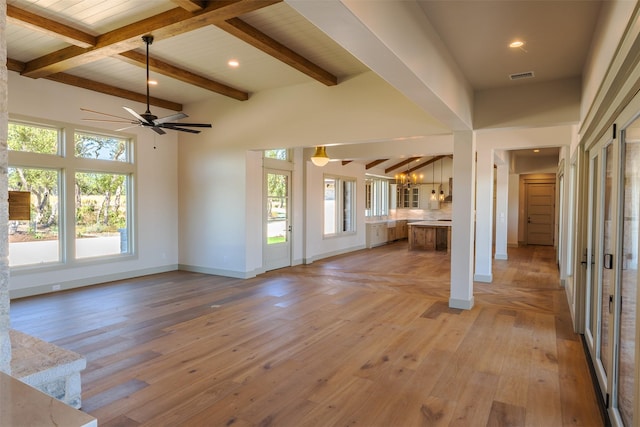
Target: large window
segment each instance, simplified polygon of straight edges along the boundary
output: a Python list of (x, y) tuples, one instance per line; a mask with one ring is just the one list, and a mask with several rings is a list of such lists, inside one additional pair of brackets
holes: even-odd
[(365, 216), (369, 217), (378, 216), (384, 216), (388, 215), (389, 209), (389, 184), (388, 180), (377, 178), (370, 178), (366, 180), (365, 187)]
[(75, 260), (129, 254), (133, 251), (130, 244), (132, 181), (134, 169), (131, 141), (127, 139), (83, 130), (24, 122), (10, 121), (8, 131), (9, 165), (8, 173), (9, 191), (30, 192), (30, 219), (9, 220), (9, 262), (11, 267), (24, 267), (51, 264), (71, 263)]
[(324, 176), (324, 227), (323, 231), (325, 236), (333, 236), (348, 233), (352, 233), (356, 231), (355, 224), (356, 200), (356, 180), (352, 178), (347, 178)]

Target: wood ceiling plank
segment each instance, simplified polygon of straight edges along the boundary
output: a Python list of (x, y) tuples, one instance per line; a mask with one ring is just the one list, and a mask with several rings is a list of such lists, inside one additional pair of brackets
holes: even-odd
[[(160, 74), (177, 79), (183, 82), (190, 84), (242, 101), (246, 100), (250, 97), (248, 93), (209, 79), (159, 60), (149, 57), (149, 64), (150, 69)], [(146, 68), (146, 55), (136, 51), (127, 51), (119, 54), (118, 58), (134, 65)]]
[(232, 18), (216, 24), (216, 26), (262, 51), (283, 62), (303, 73), (328, 86), (332, 86), (337, 84), (337, 77), (270, 37), (247, 23), (238, 18)]
[(96, 37), (77, 29), (66, 25), (21, 9), (9, 4), (7, 6), (7, 20), (17, 25), (41, 32), (76, 46), (83, 48), (88, 48), (96, 45), (97, 41)]
[(106, 33), (97, 37), (96, 45), (88, 48), (80, 48), (76, 46), (71, 46), (30, 61), (26, 65), (22, 74), (29, 77), (38, 78), (63, 71), (110, 56), (134, 49), (142, 43), (140, 39), (143, 35), (152, 34), (156, 40), (163, 39), (194, 30), (210, 24), (215, 24), (278, 2), (283, 0), (263, 0), (257, 1), (245, 0), (213, 1), (204, 9), (191, 13), (179, 7), (139, 21)]
[(365, 168), (367, 169), (367, 170), (376, 166), (390, 159), (378, 159), (366, 164)]
[(419, 159), (421, 158), (419, 157), (411, 157), (401, 162), (391, 166), (385, 169), (385, 173), (388, 173), (403, 166)]

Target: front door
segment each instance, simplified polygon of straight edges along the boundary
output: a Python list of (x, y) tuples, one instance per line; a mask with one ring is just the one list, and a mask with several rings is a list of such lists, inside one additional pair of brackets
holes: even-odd
[(265, 170), (264, 222), (265, 238), (263, 246), (264, 250), (264, 263), (266, 271), (291, 266), (290, 219), (290, 188), (291, 174), (289, 171), (269, 170)]
[(551, 183), (526, 183), (526, 190), (527, 222), (527, 244), (532, 245), (554, 245), (555, 196), (555, 184)]

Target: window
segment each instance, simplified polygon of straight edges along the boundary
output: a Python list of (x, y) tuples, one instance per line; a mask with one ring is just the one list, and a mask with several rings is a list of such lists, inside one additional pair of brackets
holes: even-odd
[(267, 158), (275, 159), (280, 160), (288, 160), (288, 150), (286, 149), (274, 149), (270, 150), (265, 150), (264, 153), (264, 157)]
[(365, 184), (365, 216), (371, 217), (374, 216), (384, 216), (388, 215), (389, 209), (389, 184), (388, 180), (377, 178), (369, 178)]
[(132, 178), (135, 167), (132, 161), (132, 142), (128, 139), (65, 127), (10, 121), (8, 130), (9, 166), (8, 172), (9, 190), (30, 192), (30, 220), (9, 221), (9, 266), (14, 267), (24, 267), (48, 264), (61, 264), (72, 263), (76, 260), (132, 253), (129, 240), (132, 214)]
[(356, 192), (356, 180), (351, 178), (345, 178), (324, 176), (324, 236), (330, 236), (355, 232)]
[(46, 169), (22, 167), (9, 167), (8, 172), (8, 191), (28, 191), (30, 195), (30, 220), (10, 220), (8, 225), (9, 241), (9, 262), (10, 266), (59, 262), (60, 258), (59, 243), (59, 191), (60, 171), (53, 169)]

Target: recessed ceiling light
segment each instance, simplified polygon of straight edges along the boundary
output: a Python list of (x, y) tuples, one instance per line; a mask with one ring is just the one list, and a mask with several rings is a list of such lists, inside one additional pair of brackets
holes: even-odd
[(235, 68), (239, 66), (239, 61), (235, 59), (232, 59), (228, 61), (228, 65), (233, 68)]
[(533, 151), (534, 153), (538, 153), (541, 151), (538, 149), (534, 149)]
[(512, 41), (509, 45), (510, 48), (519, 48), (523, 47), (525, 43), (523, 41), (519, 40)]
[(148, 80), (148, 84), (151, 85), (158, 85), (158, 81), (154, 80), (150, 80), (152, 79)]

